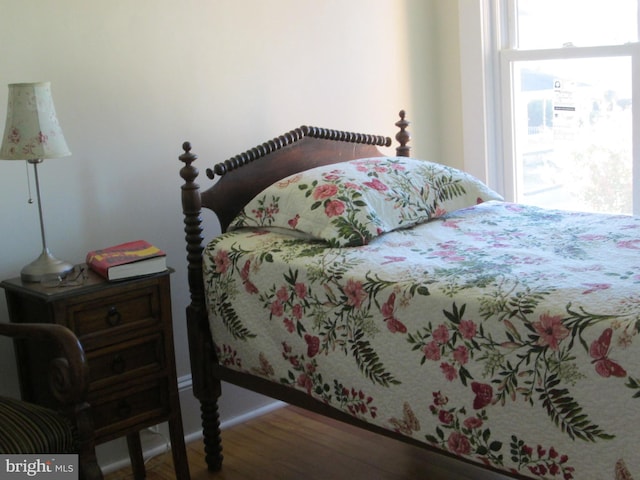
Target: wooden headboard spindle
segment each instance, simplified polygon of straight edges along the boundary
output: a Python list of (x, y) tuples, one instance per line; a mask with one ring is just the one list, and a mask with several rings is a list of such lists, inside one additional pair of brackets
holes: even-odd
[(410, 153), (411, 147), (407, 145), (411, 138), (410, 133), (405, 129), (409, 126), (410, 122), (405, 119), (405, 111), (402, 110), (399, 112), (400, 120), (394, 124), (401, 130), (394, 136), (400, 145), (396, 148), (397, 156), (409, 157)]
[(269, 154), (275, 151), (297, 142), (305, 136), (304, 127), (300, 127), (253, 148), (215, 165), (213, 169), (209, 168), (206, 169), (206, 174), (208, 178), (213, 179), (215, 175), (222, 176), (242, 166), (252, 162)]
[(302, 126), (253, 148), (215, 165), (212, 170), (211, 168), (206, 169), (207, 178), (214, 179), (216, 175), (222, 176), (238, 168), (294, 143), (306, 136), (321, 139), (346, 142), (389, 147), (392, 139), (388, 137), (334, 130), (310, 126)]
[(316, 138), (333, 140), (338, 141), (345, 141), (353, 143), (358, 143), (370, 145), (383, 146), (387, 147), (391, 145), (391, 139), (388, 137), (365, 134), (333, 130), (326, 129), (315, 127), (302, 126), (301, 128), (305, 135)]
[(201, 273), (202, 245), (203, 240), (200, 214), (202, 209), (199, 186), (195, 181), (199, 170), (191, 164), (199, 157), (191, 152), (191, 146), (190, 142), (183, 142), (184, 153), (178, 157), (185, 164), (180, 171), (180, 175), (186, 182), (181, 186), (182, 194), (182, 200), (187, 247), (187, 253), (189, 284), (197, 287), (190, 290), (192, 300), (191, 307), (202, 305), (203, 298), (203, 290)]

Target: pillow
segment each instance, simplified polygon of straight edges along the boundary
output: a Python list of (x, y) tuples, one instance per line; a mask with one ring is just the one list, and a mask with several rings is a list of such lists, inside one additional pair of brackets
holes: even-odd
[(448, 212), (490, 200), (502, 200), (501, 196), (473, 177), (459, 170), (435, 163), (406, 157), (374, 157), (318, 167), (292, 175), (271, 185), (251, 200), (231, 223), (229, 230), (250, 226), (285, 228), (302, 232), (313, 238), (324, 240), (334, 247), (365, 245), (374, 238), (386, 232), (408, 227), (440, 216)]

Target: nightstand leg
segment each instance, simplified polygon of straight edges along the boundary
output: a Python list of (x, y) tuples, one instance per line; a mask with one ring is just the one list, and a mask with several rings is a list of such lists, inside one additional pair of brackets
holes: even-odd
[(186, 480), (190, 479), (190, 475), (183, 430), (182, 420), (180, 414), (180, 409), (178, 408), (176, 413), (179, 413), (169, 420), (169, 429), (172, 453), (176, 478)]
[(136, 480), (141, 480), (145, 479), (146, 475), (143, 454), (139, 432), (135, 432), (133, 433), (127, 434), (127, 441), (130, 459), (133, 473)]

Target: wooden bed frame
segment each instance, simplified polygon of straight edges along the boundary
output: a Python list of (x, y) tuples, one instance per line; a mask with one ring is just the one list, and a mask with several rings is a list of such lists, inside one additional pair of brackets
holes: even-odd
[[(244, 205), (262, 190), (276, 181), (294, 173), (318, 166), (342, 162), (359, 158), (384, 156), (378, 146), (390, 147), (392, 140), (388, 137), (354, 133), (303, 126), (216, 165), (205, 172), (210, 179), (219, 178), (214, 185), (203, 191), (196, 182), (199, 170), (192, 164), (198, 157), (191, 152), (190, 142), (183, 143), (184, 152), (179, 158), (185, 165), (179, 172), (185, 182), (181, 188), (187, 247), (188, 279), (191, 299), (186, 314), (194, 396), (200, 401), (206, 461), (210, 470), (215, 471), (221, 468), (223, 459), (217, 400), (221, 393), (221, 380), (350, 424), (430, 450), (435, 450), (425, 444), (377, 426), (371, 425), (328, 406), (310, 397), (305, 393), (252, 375), (231, 370), (218, 363), (210, 332), (206, 309), (202, 265), (203, 242), (201, 212), (204, 207), (217, 213), (223, 233)], [(399, 130), (395, 137), (399, 144), (396, 148), (397, 156), (410, 156), (408, 124), (404, 111), (400, 111), (400, 120), (395, 123)], [(437, 450), (442, 454), (458, 458), (451, 454)]]

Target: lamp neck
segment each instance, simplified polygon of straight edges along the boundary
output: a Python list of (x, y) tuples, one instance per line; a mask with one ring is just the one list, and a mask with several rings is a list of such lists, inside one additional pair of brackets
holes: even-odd
[(40, 190), (38, 172), (37, 165), (43, 161), (42, 159), (37, 159), (35, 160), (28, 160), (28, 164), (29, 163), (33, 164), (35, 180), (37, 201), (39, 216), (42, 241), (43, 253), (47, 252), (48, 250), (46, 243), (45, 232), (43, 218), (42, 206)]

